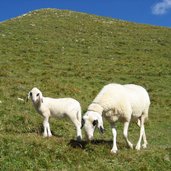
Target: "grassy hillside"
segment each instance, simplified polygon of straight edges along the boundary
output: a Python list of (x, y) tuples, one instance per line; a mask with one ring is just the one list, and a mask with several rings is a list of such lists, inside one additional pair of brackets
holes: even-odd
[[(40, 170), (44, 169), (53, 170), (158, 170), (163, 171), (170, 170), (171, 166), (171, 54), (171, 29), (138, 24), (74, 12), (48, 9), (38, 11), (34, 11), (23, 16), (0, 23), (0, 166), (1, 170)], [(118, 122), (118, 135), (117, 140), (119, 149), (119, 153), (115, 155), (110, 154), (110, 150), (112, 146), (112, 136), (110, 126), (106, 121), (105, 126), (106, 132), (102, 137), (97, 131), (95, 135), (96, 142), (92, 143), (83, 142), (81, 148), (75, 144), (74, 140), (75, 136), (75, 129), (72, 123), (68, 120), (51, 119), (51, 126), (54, 136), (48, 139), (42, 137), (42, 117), (36, 113), (31, 103), (32, 102), (24, 103), (16, 98), (25, 98), (30, 89), (35, 86), (41, 89), (44, 96), (59, 97), (72, 97), (77, 99), (81, 104), (84, 113), (89, 104), (104, 85), (112, 82), (123, 83), (134, 83), (144, 86), (149, 92), (151, 99), (151, 106), (149, 116), (149, 121), (146, 125), (146, 132), (149, 145), (147, 149), (138, 152), (127, 148), (122, 135), (122, 124)], [(135, 124), (130, 125), (130, 140), (135, 144), (138, 139), (139, 130)]]

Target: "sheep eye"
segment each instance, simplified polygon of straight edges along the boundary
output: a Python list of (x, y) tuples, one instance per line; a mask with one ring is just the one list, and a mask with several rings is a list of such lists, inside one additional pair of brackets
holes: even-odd
[(30, 92), (30, 96), (32, 96), (32, 92)]
[(92, 124), (94, 125), (92, 126), (96, 126), (98, 124), (98, 120), (94, 120)]
[(39, 96), (39, 92), (38, 94), (35, 96)]

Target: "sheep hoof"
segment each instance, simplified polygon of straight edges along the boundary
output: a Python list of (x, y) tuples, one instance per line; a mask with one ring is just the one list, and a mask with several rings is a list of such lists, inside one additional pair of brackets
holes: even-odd
[(82, 140), (81, 136), (77, 136), (77, 141), (79, 142), (83, 141)]
[(112, 148), (111, 153), (112, 154), (116, 154), (117, 152), (117, 150), (113, 150)]
[(140, 150), (140, 145), (138, 145), (134, 148), (138, 151)]
[(43, 137), (46, 138), (47, 136), (47, 134), (43, 134)]
[(52, 137), (52, 134), (51, 134), (49, 135), (48, 136), (48, 137)]
[(143, 144), (142, 146), (144, 149), (147, 148), (147, 144)]
[(133, 144), (129, 144), (129, 146), (132, 150), (133, 148)]

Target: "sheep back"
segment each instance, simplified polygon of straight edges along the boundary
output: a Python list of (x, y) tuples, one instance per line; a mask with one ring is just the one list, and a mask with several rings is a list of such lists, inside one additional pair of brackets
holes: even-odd
[[(74, 112), (77, 112), (81, 110), (80, 103), (74, 99), (70, 98), (59, 98), (57, 99), (45, 97), (43, 99), (43, 103), (41, 105), (41, 110), (45, 110), (42, 112), (49, 112), (51, 116), (58, 117), (64, 117), (66, 115), (71, 115), (76, 113)], [(48, 110), (50, 111), (47, 111)]]
[(137, 85), (131, 84), (124, 85), (116, 84), (109, 84), (103, 87), (103, 88), (93, 101), (93, 102), (90, 106), (93, 104), (97, 104), (101, 106), (106, 117), (110, 120), (116, 121), (119, 118), (123, 118), (127, 120), (131, 119), (131, 115), (136, 118), (141, 116), (144, 111), (148, 110), (150, 103), (149, 97), (147, 91), (142, 87)]

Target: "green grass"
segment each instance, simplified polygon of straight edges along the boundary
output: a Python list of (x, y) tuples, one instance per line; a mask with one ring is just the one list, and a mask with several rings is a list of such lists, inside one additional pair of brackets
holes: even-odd
[[(165, 171), (170, 170), (171, 166), (171, 82), (171, 29), (167, 28), (144, 25), (79, 13), (49, 9), (46, 9), (38, 11), (34, 11), (24, 16), (16, 18), (0, 23), (0, 102), (0, 144), (0, 170), (7, 170), (115, 170), (147, 170), (151, 171), (154, 170)], [(101, 136), (97, 131), (95, 134), (95, 143), (82, 142), (82, 149), (73, 140), (75, 137), (75, 129), (72, 123), (67, 119), (51, 119), (51, 127), (54, 136), (51, 138), (42, 138), (42, 117), (36, 113), (32, 106), (31, 102), (25, 103), (18, 101), (17, 98), (25, 98), (30, 90), (35, 86), (41, 89), (44, 96), (59, 97), (72, 97), (77, 99), (82, 105), (83, 112), (86, 112), (87, 107), (102, 87), (110, 82), (125, 83), (135, 83), (143, 86), (148, 90), (151, 100), (151, 105), (149, 115), (149, 121), (146, 126), (146, 132), (149, 145), (146, 150), (137, 151), (128, 149), (122, 135), (122, 124), (118, 122), (118, 135), (117, 139), (119, 150), (118, 154), (114, 155), (110, 154), (112, 143), (112, 134), (109, 124), (105, 122), (106, 133)], [(136, 125), (132, 124), (129, 131), (131, 140), (135, 145), (138, 138), (139, 131)]]

